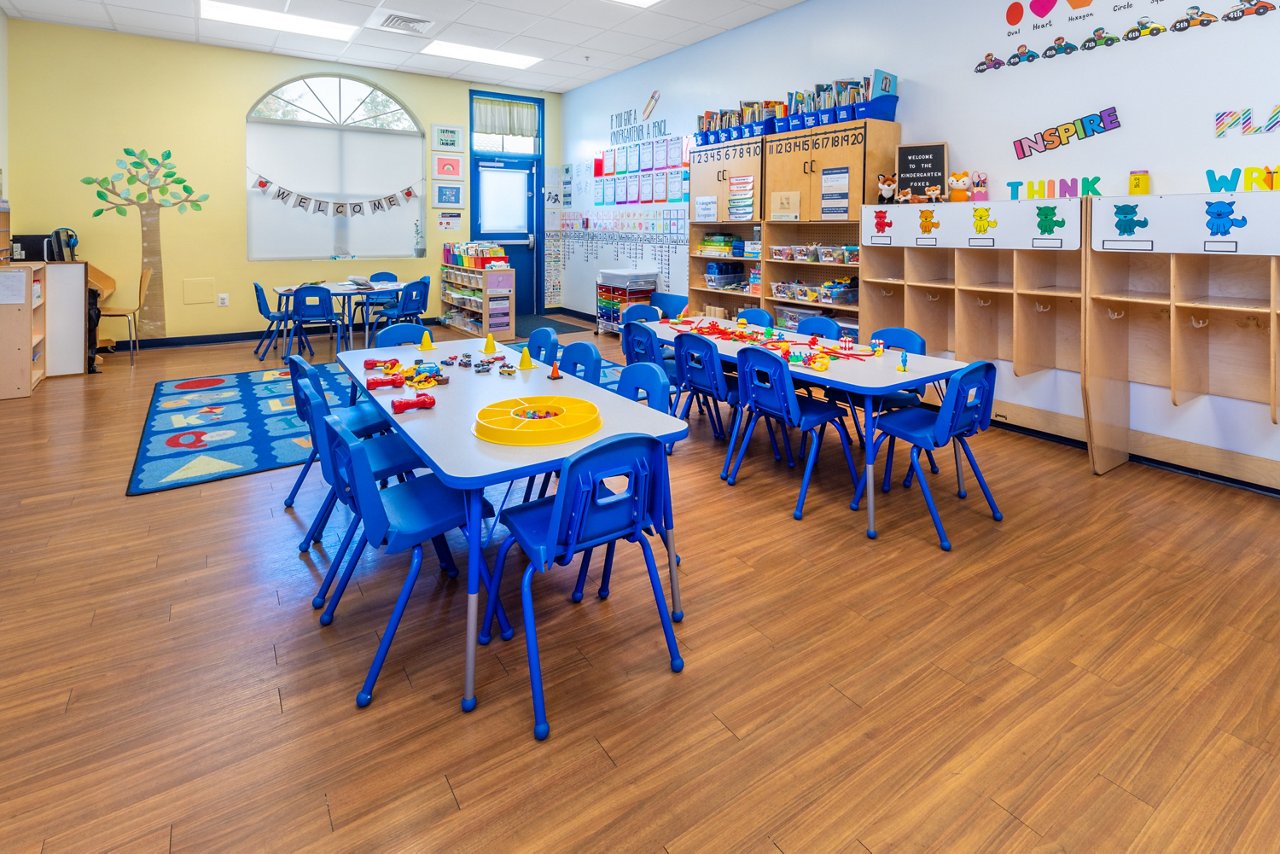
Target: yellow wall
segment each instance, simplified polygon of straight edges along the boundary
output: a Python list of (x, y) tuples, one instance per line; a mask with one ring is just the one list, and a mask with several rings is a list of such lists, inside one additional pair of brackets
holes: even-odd
[[(140, 224), (134, 209), (126, 218), (107, 215), (92, 219), (97, 200), (79, 178), (110, 174), (123, 146), (171, 151), (179, 172), (210, 197), (202, 212), (180, 215), (172, 209), (161, 212), (167, 337), (260, 329), (251, 283), (286, 284), (322, 279), (339, 280), (385, 268), (405, 279), (429, 273), (436, 284), (442, 242), (467, 238), (467, 231), (437, 233), (430, 208), (426, 217), (428, 249), (425, 259), (283, 262), (249, 262), (246, 257), (245, 116), (257, 100), (283, 82), (302, 75), (329, 72), (360, 78), (380, 87), (405, 104), (429, 133), (430, 123), (468, 125), (469, 90), (495, 88), (455, 80), (10, 19), (8, 45), (11, 68), (33, 71), (9, 75), (10, 166), (4, 177), (12, 201), (15, 233), (38, 233), (65, 226), (75, 229), (81, 238), (80, 256), (113, 275), (122, 286), (137, 282), (140, 265)], [(511, 91), (545, 98), (546, 163), (561, 162), (559, 94)], [(183, 305), (183, 279), (214, 277), (214, 291), (231, 294), (231, 306)], [(437, 287), (432, 287), (432, 313), (438, 313)], [(123, 325), (105, 332), (123, 339)]]

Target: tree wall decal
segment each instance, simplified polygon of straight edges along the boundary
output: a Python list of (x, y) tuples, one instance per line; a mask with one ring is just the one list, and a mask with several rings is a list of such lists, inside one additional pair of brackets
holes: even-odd
[(160, 211), (166, 208), (176, 208), (181, 215), (189, 210), (200, 212), (208, 194), (198, 194), (185, 178), (179, 175), (171, 158), (171, 151), (166, 150), (157, 158), (144, 149), (123, 148), (124, 159), (116, 160), (117, 171), (101, 178), (83, 177), (81, 183), (95, 188), (95, 196), (104, 205), (93, 212), (93, 218), (112, 211), (124, 218), (129, 208), (137, 208), (141, 225), (141, 256), (143, 268), (151, 267), (153, 273), (146, 301), (139, 314), (139, 337), (164, 337), (165, 330), (164, 284), (160, 224)]

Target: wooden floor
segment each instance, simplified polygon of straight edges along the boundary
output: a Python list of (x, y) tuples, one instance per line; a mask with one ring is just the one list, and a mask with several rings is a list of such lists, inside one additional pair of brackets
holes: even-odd
[(973, 443), (1006, 516), (995, 524), (975, 488), (965, 502), (955, 497), (949, 456), (935, 482), (955, 551), (940, 552), (917, 489), (881, 496), (878, 541), (867, 541), (835, 449), (829, 448), (802, 523), (790, 518), (799, 477), (757, 446), (733, 489), (718, 479), (722, 450), (700, 419), (672, 458), (687, 620), (676, 628), (687, 667), (672, 675), (637, 548), (620, 550), (611, 599), (568, 603), (574, 572), (564, 570), (536, 580), (552, 738), (535, 743), (522, 637), (479, 650), (479, 709), (460, 713), (465, 586), (426, 571), (368, 710), (353, 701), (405, 572), (407, 558), (367, 558), (332, 627), (321, 629), (309, 601), (343, 525), (333, 524), (320, 552), (300, 557), (295, 546), (324, 492), (316, 475), (292, 512), (281, 505), (296, 468), (128, 499), (123, 494), (154, 382), (258, 367), (245, 344), (143, 352), (135, 371), (115, 355), (102, 376), (48, 380), (31, 400), (0, 402), (0, 734), (0, 848), (5, 851), (392, 850), (884, 851), (888, 850), (1277, 851), (1280, 829), (1280, 572), (1276, 559), (1277, 505), (1273, 499), (1135, 465), (1094, 478), (1083, 451), (995, 429)]

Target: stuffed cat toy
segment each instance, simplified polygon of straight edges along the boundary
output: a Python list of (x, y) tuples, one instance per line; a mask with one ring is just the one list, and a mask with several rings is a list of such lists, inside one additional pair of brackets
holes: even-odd
[(948, 183), (950, 191), (949, 197), (951, 202), (966, 202), (970, 200), (970, 191), (972, 184), (968, 171), (960, 173), (951, 173)]
[(879, 204), (894, 204), (896, 201), (897, 177), (896, 173), (887, 176), (883, 174), (878, 174), (879, 200)]

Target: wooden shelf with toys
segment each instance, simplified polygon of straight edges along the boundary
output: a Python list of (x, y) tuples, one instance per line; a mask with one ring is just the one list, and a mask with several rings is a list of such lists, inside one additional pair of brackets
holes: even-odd
[(7, 355), (0, 361), (0, 399), (28, 397), (46, 376), (46, 264), (38, 262), (32, 263), (0, 264), (0, 287), (7, 297), (0, 305), (0, 340), (6, 342)]
[[(1206, 395), (1266, 405), (1272, 426), (1277, 423), (1280, 383), (1280, 200), (1267, 193), (1094, 198), (1086, 277), (1084, 385), (1093, 471), (1102, 474), (1126, 462), (1133, 453), (1280, 489), (1280, 461), (1230, 450), (1220, 438), (1199, 442), (1156, 437), (1132, 428), (1131, 383), (1167, 389), (1173, 406), (1181, 406)], [(1233, 418), (1227, 432), (1237, 430), (1249, 417), (1246, 409)]]

